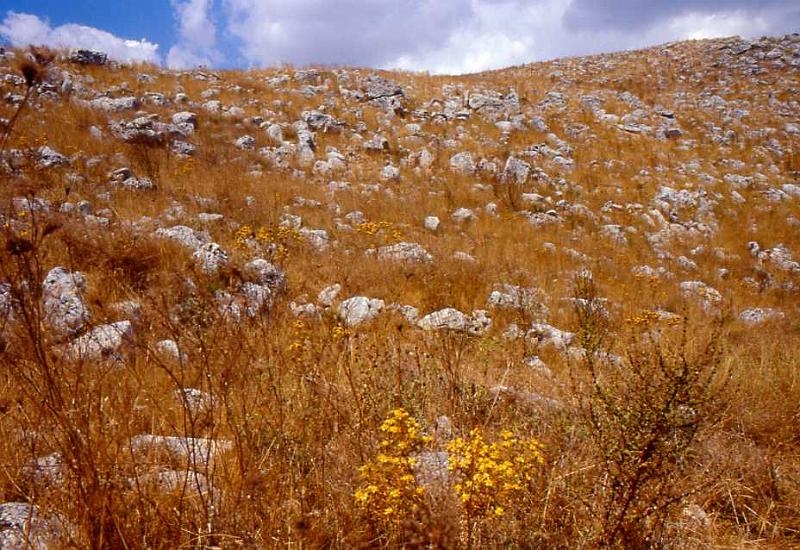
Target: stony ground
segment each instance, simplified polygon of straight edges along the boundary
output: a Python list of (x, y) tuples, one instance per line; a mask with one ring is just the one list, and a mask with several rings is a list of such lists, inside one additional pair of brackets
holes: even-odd
[[(800, 544), (799, 373), (800, 213), (800, 35), (745, 41), (737, 38), (667, 44), (647, 50), (554, 61), (459, 77), (324, 68), (173, 72), (150, 66), (120, 66), (93, 51), (48, 55), (6, 50), (0, 63), (3, 249), (0, 253), (0, 499), (0, 547), (19, 547), (27, 537), (38, 547), (565, 547), (788, 547)], [(531, 472), (515, 461), (538, 454)]]

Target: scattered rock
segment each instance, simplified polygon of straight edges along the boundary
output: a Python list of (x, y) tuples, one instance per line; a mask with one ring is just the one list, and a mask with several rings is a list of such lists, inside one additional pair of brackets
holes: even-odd
[(39, 507), (24, 502), (7, 502), (0, 505), (0, 549), (17, 549), (46, 550), (50, 548), (54, 548), (61, 543), (66, 542), (64, 538), (67, 531), (63, 521), (55, 516), (48, 517), (43, 515)]
[(228, 262), (228, 254), (216, 243), (210, 242), (200, 246), (193, 254), (193, 258), (201, 271), (206, 274), (212, 276), (216, 275), (221, 269), (227, 266)]
[(55, 267), (48, 274), (42, 283), (43, 297), (43, 303), (46, 317), (52, 329), (59, 335), (73, 335), (80, 331), (90, 320), (89, 309), (83, 298), (83, 294), (86, 288), (86, 278), (81, 272), (71, 272), (62, 267)]
[(69, 62), (85, 65), (105, 66), (108, 62), (108, 57), (106, 53), (100, 51), (87, 49), (78, 49), (70, 51), (68, 58)]
[(395, 244), (381, 247), (377, 249), (377, 256), (379, 259), (386, 260), (408, 262), (415, 262), (428, 263), (433, 261), (433, 256), (426, 251), (422, 246), (416, 243), (404, 242), (400, 242)]
[(385, 304), (383, 300), (369, 298), (362, 296), (356, 296), (343, 301), (339, 306), (338, 313), (343, 322), (347, 326), (354, 326), (373, 319), (377, 317), (383, 309)]
[(428, 230), (434, 232), (438, 230), (440, 223), (439, 218), (435, 216), (428, 216), (424, 218), (423, 226)]
[(121, 321), (115, 323), (97, 326), (74, 341), (70, 349), (70, 356), (75, 359), (88, 361), (111, 357), (116, 357), (123, 345), (133, 341), (133, 329), (130, 321)]

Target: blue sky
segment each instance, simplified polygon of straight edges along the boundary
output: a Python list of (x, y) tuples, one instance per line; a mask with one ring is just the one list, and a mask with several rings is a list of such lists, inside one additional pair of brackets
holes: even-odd
[(174, 21), (173, 10), (168, 0), (140, 0), (118, 1), (85, 0), (0, 0), (0, 13), (4, 14), (9, 10), (32, 14), (49, 19), (52, 26), (75, 23), (107, 30), (118, 36), (133, 39), (145, 38), (157, 44), (170, 45), (174, 34)]
[(443, 73), (471, 72), (557, 57), (643, 47), (675, 40), (740, 35), (749, 37), (800, 31), (800, 0), (106, 0), (0, 0), (0, 39), (17, 47), (32, 43), (60, 47), (92, 47), (122, 61), (150, 61), (172, 67), (190, 67), (200, 64), (217, 67), (243, 67), (273, 65), (281, 63), (347, 65), (409, 69)]

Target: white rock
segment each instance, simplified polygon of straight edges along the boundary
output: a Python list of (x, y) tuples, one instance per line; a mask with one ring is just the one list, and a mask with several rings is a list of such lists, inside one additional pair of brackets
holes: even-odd
[(749, 326), (756, 326), (772, 320), (779, 320), (785, 317), (784, 312), (770, 308), (749, 308), (742, 311), (739, 316), (740, 321)]
[(254, 283), (249, 281), (242, 284), (240, 291), (245, 299), (245, 310), (248, 316), (252, 318), (269, 311), (273, 303), (273, 292), (269, 286)]
[(37, 506), (22, 502), (7, 502), (0, 505), (0, 549), (7, 550), (46, 550), (57, 547), (65, 533), (65, 527), (63, 521), (56, 517), (44, 517)]
[(90, 316), (88, 307), (84, 300), (82, 295), (85, 290), (86, 283), (85, 276), (79, 272), (70, 272), (62, 267), (55, 267), (48, 274), (42, 283), (43, 297), (43, 303), (46, 317), (52, 329), (59, 335), (75, 334), (89, 322)]
[(451, 218), (456, 221), (461, 222), (469, 221), (475, 219), (475, 214), (473, 210), (466, 208), (462, 207), (457, 209), (451, 214)]
[(418, 484), (430, 491), (435, 492), (444, 490), (448, 485), (450, 479), (449, 460), (449, 453), (445, 451), (425, 451), (414, 455), (415, 462), (413, 468), (415, 477)]
[(193, 466), (205, 465), (219, 454), (229, 450), (234, 446), (230, 441), (178, 436), (168, 436), (148, 434), (141, 434), (131, 438), (130, 443), (131, 448), (134, 453), (142, 453), (158, 449), (162, 449), (177, 457), (188, 461)]
[(451, 169), (457, 172), (465, 174), (472, 174), (475, 170), (475, 165), (471, 153), (467, 152), (461, 152), (452, 156), (449, 161)]
[(423, 224), (424, 228), (430, 231), (434, 232), (438, 230), (440, 223), (439, 217), (433, 216), (428, 216), (424, 218)]
[(356, 296), (343, 301), (340, 305), (338, 311), (340, 317), (345, 325), (350, 326), (354, 326), (366, 321), (372, 320), (380, 314), (384, 307), (384, 301), (379, 299), (373, 299), (362, 296)]
[(487, 300), (487, 305), (495, 307), (524, 310), (539, 307), (543, 297), (542, 293), (539, 289), (531, 288), (525, 288), (518, 286), (506, 284), (495, 285), (495, 289), (491, 292)]
[(302, 228), (298, 231), (312, 247), (318, 252), (323, 252), (329, 247), (330, 241), (328, 234), (325, 230), (317, 229)]
[(381, 169), (380, 176), (381, 181), (395, 181), (400, 179), (400, 169), (390, 164), (388, 164)]
[(428, 263), (433, 261), (433, 256), (428, 253), (426, 249), (417, 243), (404, 242), (400, 242), (395, 244), (381, 247), (377, 249), (377, 255), (379, 259), (385, 260)]
[(336, 283), (325, 288), (319, 292), (318, 297), (318, 301), (322, 306), (327, 307), (331, 307), (334, 301), (340, 292), (342, 288), (341, 284)]
[(208, 275), (216, 275), (221, 268), (225, 267), (228, 263), (228, 254), (216, 243), (210, 242), (203, 245), (194, 252), (193, 258), (202, 272)]
[(153, 346), (156, 352), (164, 357), (174, 361), (179, 361), (181, 357), (181, 353), (178, 344), (174, 340), (166, 339), (158, 342)]
[(681, 293), (685, 298), (698, 300), (706, 312), (711, 313), (716, 312), (723, 299), (721, 294), (715, 289), (707, 285), (701, 281), (685, 281), (680, 283), (680, 289)]
[(429, 314), (420, 319), (417, 324), (419, 328), (427, 331), (431, 330), (450, 329), (448, 330), (462, 331), (466, 329), (468, 321), (468, 316), (462, 312), (454, 308), (445, 308)]
[(70, 349), (70, 356), (78, 360), (95, 360), (114, 355), (127, 343), (133, 342), (133, 329), (130, 321), (121, 321), (115, 323), (98, 326), (80, 337), (73, 342)]
[(558, 329), (546, 323), (533, 323), (526, 335), (526, 339), (535, 341), (540, 347), (552, 346), (560, 350), (565, 350), (571, 343), (574, 337), (573, 333)]
[(501, 181), (508, 183), (525, 184), (528, 179), (530, 171), (530, 165), (526, 162), (512, 156), (507, 159), (501, 179)]
[(286, 279), (284, 271), (262, 258), (256, 258), (244, 264), (243, 271), (244, 278), (248, 281), (269, 287), (274, 292), (281, 292), (285, 287), (286, 283)]
[(210, 242), (210, 235), (204, 231), (198, 231), (184, 225), (178, 225), (168, 228), (163, 228), (156, 230), (155, 234), (160, 237), (176, 241), (182, 245), (193, 250), (197, 250), (205, 244)]

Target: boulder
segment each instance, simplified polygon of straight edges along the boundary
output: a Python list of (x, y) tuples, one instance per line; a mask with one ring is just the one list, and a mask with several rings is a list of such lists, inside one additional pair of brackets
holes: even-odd
[(156, 435), (150, 434), (141, 434), (131, 438), (130, 447), (134, 454), (163, 451), (177, 458), (188, 461), (192, 465), (205, 465), (218, 455), (229, 450), (233, 447), (231, 441), (192, 437)]
[(210, 242), (210, 235), (205, 231), (198, 231), (184, 225), (179, 225), (168, 228), (161, 228), (155, 231), (156, 236), (172, 240), (184, 246), (193, 250), (197, 250), (205, 244)]
[(108, 57), (106, 53), (100, 51), (88, 49), (75, 49), (70, 52), (67, 59), (72, 63), (84, 65), (105, 66), (108, 62)]
[(130, 96), (115, 98), (104, 96), (102, 96), (88, 102), (88, 105), (92, 108), (109, 112), (119, 112), (129, 110), (135, 110), (141, 108), (141, 103), (136, 97)]
[(279, 292), (285, 289), (286, 283), (285, 272), (276, 266), (264, 259), (260, 258), (255, 258), (244, 265), (243, 270), (243, 274), (246, 280), (260, 285), (264, 285), (274, 292)]
[(44, 309), (46, 318), (51, 328), (58, 336), (73, 335), (80, 331), (90, 320), (89, 309), (83, 298), (86, 285), (85, 276), (79, 272), (71, 272), (63, 267), (55, 267), (48, 273), (42, 284)]
[(228, 254), (221, 248), (219, 244), (213, 242), (209, 242), (199, 247), (193, 254), (193, 258), (201, 271), (208, 275), (215, 275), (228, 264)]
[(69, 355), (76, 360), (95, 360), (116, 355), (125, 344), (133, 341), (133, 329), (130, 321), (121, 321), (115, 323), (97, 326), (74, 341), (71, 345)]
[(19, 549), (32, 550), (45, 550), (58, 547), (65, 535), (65, 525), (56, 516), (48, 517), (44, 515), (37, 506), (22, 502), (7, 502), (0, 505), (0, 549), (7, 550)]
[(319, 303), (325, 307), (331, 307), (342, 288), (341, 284), (336, 283), (327, 287), (320, 291), (317, 298)]
[(451, 156), (449, 163), (451, 169), (459, 173), (466, 174), (471, 174), (475, 172), (475, 164), (472, 156), (470, 152), (461, 152)]
[(439, 229), (440, 222), (439, 218), (435, 216), (428, 216), (424, 218), (423, 224), (424, 228), (430, 231), (435, 232)]
[(508, 183), (524, 184), (527, 182), (530, 172), (531, 166), (526, 162), (512, 156), (507, 159), (501, 178), (502, 181)]
[(450, 330), (460, 332), (465, 332), (472, 335), (483, 335), (490, 327), (492, 323), (485, 310), (477, 310), (473, 311), (472, 315), (467, 315), (460, 311), (454, 308), (446, 308), (433, 312), (425, 316), (417, 322), (417, 326), (423, 330), (429, 331), (436, 330)]
[(526, 334), (526, 339), (533, 341), (541, 347), (551, 346), (559, 350), (566, 350), (573, 340), (575, 335), (571, 332), (563, 331), (546, 323), (534, 323)]
[(415, 262), (428, 263), (433, 261), (433, 256), (423, 247), (417, 243), (403, 242), (398, 243), (377, 248), (377, 256), (379, 259), (386, 260), (408, 262)]
[(356, 296), (343, 301), (339, 306), (338, 310), (339, 316), (346, 326), (354, 326), (373, 319), (377, 317), (383, 309), (385, 304), (383, 300), (368, 298), (364, 296)]

